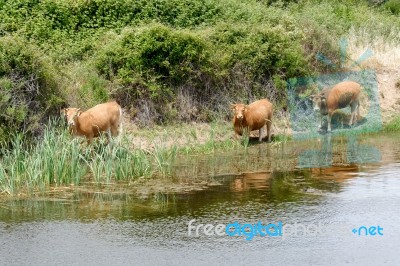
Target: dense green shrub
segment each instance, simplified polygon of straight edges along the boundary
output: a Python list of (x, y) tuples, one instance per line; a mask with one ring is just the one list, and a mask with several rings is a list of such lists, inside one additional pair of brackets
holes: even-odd
[(393, 14), (395, 15), (399, 15), (400, 13), (400, 0), (389, 0), (384, 4), (384, 8), (388, 10)]
[(224, 68), (230, 69), (245, 68), (251, 80), (258, 80), (264, 77), (269, 78), (277, 74), (284, 78), (308, 74), (307, 64), (299, 40), (302, 35), (277, 27), (273, 27), (267, 24), (252, 26), (230, 25), (225, 24), (218, 26), (211, 36), (211, 40), (223, 55)]
[(185, 0), (94, 0), (46, 0), (42, 1), (32, 0), (12, 0), (8, 1), (0, 1), (0, 21), (4, 30), (11, 31), (21, 30), (28, 34), (35, 34), (36, 37), (43, 38), (54, 30), (79, 31), (83, 29), (94, 28), (120, 28), (129, 25), (134, 25), (148, 22), (155, 21), (173, 26), (184, 27), (191, 27), (215, 19), (220, 12), (213, 0), (199, 0), (195, 1)]
[(174, 94), (174, 88), (187, 84), (193, 84), (195, 87), (200, 85), (202, 75), (207, 75), (210, 71), (210, 54), (208, 44), (197, 35), (181, 30), (175, 30), (159, 24), (155, 24), (140, 28), (130, 28), (125, 30), (118, 36), (111, 34), (108, 38), (112, 40), (98, 52), (95, 60), (95, 64), (100, 74), (104, 75), (108, 79), (116, 82), (123, 87), (115, 93), (123, 104), (127, 105), (140, 99), (149, 99), (159, 102), (164, 102), (169, 100)]
[(56, 49), (55, 54), (56, 60), (82, 60), (84, 56), (93, 50), (93, 43), (105, 30), (112, 29), (119, 30), (127, 26), (158, 22), (175, 27), (192, 27), (215, 20), (221, 11), (213, 0), (199, 0), (195, 1), (187, 0), (67, 0), (46, 0), (42, 1), (32, 0), (12, 0), (8, 1), (0, 0), (0, 36), (6, 33), (17, 33), (30, 39), (35, 39), (46, 50), (52, 50)]
[[(309, 73), (309, 67), (302, 50), (298, 35), (266, 24), (251, 28), (245, 26), (222, 23), (212, 31), (196, 31), (178, 30), (158, 24), (152, 24), (145, 27), (124, 29), (121, 34), (111, 33), (102, 41), (108, 44), (100, 48), (95, 57), (95, 65), (101, 75), (113, 82), (119, 87), (116, 96), (124, 106), (132, 106), (145, 99), (151, 99), (158, 110), (154, 111), (165, 121), (173, 110), (159, 109), (166, 107), (160, 103), (173, 102), (179, 91), (184, 93), (189, 90), (190, 96), (199, 107), (210, 103), (222, 90), (225, 94), (226, 102), (219, 100), (219, 103), (229, 106), (228, 102), (240, 93), (237, 88), (227, 89), (226, 83), (235, 83), (238, 87), (252, 83), (256, 87), (263, 87), (262, 83), (272, 80), (281, 91), (286, 87), (284, 81), (288, 77), (303, 76)], [(269, 93), (264, 91), (259, 97), (266, 97)], [(215, 109), (217, 105), (211, 104), (207, 108)], [(238, 75), (239, 71), (244, 75)]]
[(0, 141), (8, 141), (10, 136), (16, 132), (22, 132), (30, 134), (35, 134), (41, 131), (43, 126), (41, 123), (47, 122), (49, 114), (56, 112), (63, 102), (59, 95), (58, 86), (55, 81), (55, 70), (48, 59), (44, 56), (36, 46), (22, 39), (11, 36), (5, 36), (0, 38)]
[[(61, 88), (58, 98), (65, 98), (68, 104), (86, 108), (116, 96), (133, 115), (145, 113), (148, 120), (163, 122), (179, 119), (186, 121), (193, 119), (210, 120), (218, 113), (227, 118), (229, 101), (250, 101), (262, 97), (270, 97), (277, 105), (285, 101), (285, 82), (288, 78), (341, 70), (338, 40), (351, 33), (357, 35), (356, 40), (370, 45), (377, 39), (399, 44), (400, 17), (387, 14), (386, 7), (396, 15), (396, 1), (375, 1), (309, 0), (305, 1), (289, 0), (272, 1), (268, 0), (227, 0), (223, 1), (207, 0), (0, 0), (0, 36), (20, 36), (20, 48), (35, 59), (24, 57), (25, 62), (45, 65), (46, 80), (52, 84), (40, 85), (40, 89)], [(14, 89), (26, 86), (20, 80), (31, 80), (31, 70), (25, 71), (27, 63), (18, 65), (0, 75), (1, 97), (2, 106), (9, 114), (3, 114), (2, 119), (11, 125), (3, 128), (11, 131), (26, 128), (28, 107), (8, 108), (10, 93), (26, 97), (24, 89)], [(325, 65), (315, 58), (317, 54), (322, 54), (339, 67), (334, 69)], [(14, 54), (20, 54), (13, 48), (3, 48)], [(10, 117), (25, 122), (11, 123)], [(193, 111), (182, 115), (188, 108)]]

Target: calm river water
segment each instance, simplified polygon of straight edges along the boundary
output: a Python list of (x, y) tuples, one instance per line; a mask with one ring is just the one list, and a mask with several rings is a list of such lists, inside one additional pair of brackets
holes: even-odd
[[(122, 193), (86, 193), (81, 191), (67, 195), (55, 195), (25, 200), (1, 200), (0, 205), (0, 265), (232, 265), (400, 265), (400, 139), (398, 134), (333, 138), (326, 136), (310, 141), (291, 141), (284, 144), (256, 144), (245, 150), (199, 157), (185, 157), (177, 162), (171, 182), (191, 184), (190, 189), (180, 191), (172, 189), (168, 192), (129, 193), (129, 189)], [(230, 231), (212, 235), (207, 235), (199, 224), (230, 225)], [(238, 225), (250, 224), (242, 235), (228, 236), (239, 232)], [(257, 224), (270, 225), (261, 237)], [(256, 233), (251, 240), (246, 240), (251, 232)], [(190, 237), (188, 223), (194, 219), (191, 224)]]

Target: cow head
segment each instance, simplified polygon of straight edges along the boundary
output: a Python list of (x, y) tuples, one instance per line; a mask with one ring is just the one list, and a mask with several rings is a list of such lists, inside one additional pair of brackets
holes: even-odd
[(248, 108), (248, 106), (244, 104), (239, 103), (237, 104), (232, 104), (231, 107), (234, 112), (234, 114), (235, 118), (239, 120), (239, 121), (243, 120), (245, 114)]
[(76, 124), (76, 119), (81, 113), (80, 109), (78, 108), (66, 108), (64, 109), (63, 110), (64, 116), (66, 119), (69, 126), (75, 126)]
[(312, 100), (313, 104), (313, 110), (317, 112), (324, 112), (326, 108), (326, 98), (325, 96), (321, 94), (316, 94), (318, 95), (311, 95), (310, 98)]

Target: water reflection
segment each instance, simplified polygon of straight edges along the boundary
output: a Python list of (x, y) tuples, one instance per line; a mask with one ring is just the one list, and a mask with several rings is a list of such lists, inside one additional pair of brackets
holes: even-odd
[(247, 191), (251, 189), (266, 190), (270, 189), (272, 181), (272, 173), (270, 172), (261, 172), (259, 173), (245, 173), (237, 177), (231, 182), (230, 187), (231, 191), (234, 192), (240, 192)]
[[(175, 177), (158, 180), (144, 180), (118, 187), (81, 189), (23, 200), (6, 199), (0, 203), (0, 265), (19, 264), (78, 264), (124, 264), (128, 261), (138, 265), (171, 264), (181, 265), (196, 262), (209, 265), (221, 262), (244, 265), (253, 264), (305, 264), (343, 264), (343, 257), (349, 262), (360, 261), (364, 264), (380, 264), (382, 256), (386, 256), (388, 262), (394, 262), (396, 248), (400, 242), (399, 218), (395, 215), (400, 203), (400, 181), (398, 174), (400, 170), (400, 140), (397, 135), (386, 135), (379, 138), (373, 136), (317, 139), (313, 141), (255, 145), (246, 150), (200, 157), (187, 157), (177, 161)], [(251, 241), (246, 241), (241, 238), (213, 237), (201, 236), (197, 238), (187, 237), (187, 222), (195, 218), (197, 223), (228, 223), (236, 221), (243, 223), (256, 223), (260, 221), (272, 221), (331, 224), (342, 223), (380, 225), (385, 228), (384, 238), (378, 239), (355, 238), (350, 229), (349, 233), (332, 237), (295, 237), (287, 240), (256, 237)], [(318, 252), (318, 256), (310, 256), (310, 251)]]
[[(321, 169), (301, 169), (290, 171), (281, 171), (250, 173), (245, 173), (238, 175), (230, 175), (213, 177), (219, 182), (219, 186), (212, 186), (204, 190), (195, 190), (188, 193), (157, 193), (145, 199), (140, 198), (133, 194), (82, 193), (76, 192), (72, 198), (66, 199), (48, 198), (44, 197), (26, 200), (9, 201), (3, 202), (0, 208), (0, 221), (8, 222), (46, 220), (58, 220), (71, 219), (83, 221), (87, 221), (111, 217), (118, 220), (138, 220), (169, 216), (173, 217), (190, 214), (206, 207), (207, 211), (211, 210), (211, 206), (235, 202), (236, 207), (245, 206), (250, 202), (256, 201), (261, 204), (276, 204), (286, 202), (316, 202), (316, 198), (320, 197), (327, 192), (337, 192), (341, 189), (339, 183), (349, 178), (356, 177), (350, 173), (358, 173), (357, 167), (349, 168), (341, 168), (334, 167)], [(224, 211), (218, 210), (218, 215), (225, 215)]]
[(216, 155), (197, 157), (186, 157), (178, 161), (174, 178), (158, 180), (154, 179), (123, 186), (119, 188), (87, 189), (83, 188), (72, 191), (24, 200), (3, 200), (0, 205), (0, 220), (9, 222), (20, 221), (76, 219), (85, 220), (112, 217), (116, 219), (137, 219), (184, 215), (208, 206), (235, 201), (238, 206), (246, 205), (250, 201), (256, 200), (261, 203), (312, 202), (330, 193), (337, 193), (345, 189), (348, 181), (360, 176), (360, 172), (373, 171), (385, 161), (400, 160), (399, 149), (394, 149), (399, 141), (397, 136), (387, 136), (384, 142), (372, 137), (357, 138), (353, 136), (334, 138), (326, 134), (320, 140), (285, 143), (278, 145), (263, 144), (254, 146), (248, 149)]

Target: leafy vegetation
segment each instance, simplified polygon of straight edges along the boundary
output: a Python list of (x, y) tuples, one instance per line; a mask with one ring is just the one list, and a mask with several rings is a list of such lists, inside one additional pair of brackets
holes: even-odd
[(399, 15), (400, 13), (400, 1), (398, 0), (389, 0), (384, 4), (384, 8), (388, 10), (393, 14), (395, 15)]
[(57, 83), (55, 79), (55, 68), (42, 52), (35, 45), (13, 36), (0, 37), (0, 106), (1, 110), (0, 115), (0, 142), (6, 141), (17, 131), (29, 131), (35, 135), (43, 130), (41, 125), (44, 121), (45, 117), (55, 113), (57, 108), (61, 105), (63, 101), (59, 96), (60, 91)]
[(76, 105), (84, 109), (111, 98), (118, 98), (136, 121), (142, 124), (197, 120), (208, 121), (227, 116), (230, 101), (251, 101), (260, 97), (269, 97), (279, 108), (285, 106), (286, 80), (290, 78), (328, 72), (332, 70), (315, 58), (317, 53), (325, 54), (334, 64), (340, 61), (337, 40), (351, 32), (362, 32), (366, 43), (382, 37), (389, 42), (399, 43), (400, 17), (391, 14), (397, 14), (398, 1), (252, 1), (229, 0), (222, 2), (211, 0), (181, 1), (143, 0), (73, 0), (42, 1), (32, 0), (0, 0), (0, 64), (1, 114), (0, 139), (8, 140), (11, 132), (21, 131), (38, 132), (38, 125), (52, 115), (61, 105)]
[(99, 139), (92, 146), (80, 145), (81, 139), (71, 137), (65, 128), (61, 126), (59, 119), (48, 123), (43, 132), (42, 136), (37, 138), (34, 145), (21, 134), (15, 135), (12, 142), (13, 149), (5, 149), (0, 160), (0, 192), (9, 195), (41, 193), (48, 190), (50, 186), (55, 187), (75, 186), (89, 183), (98, 186), (121, 182), (128, 183), (140, 177), (146, 178), (154, 176), (171, 177), (174, 173), (173, 165), (178, 156), (188, 155), (200, 149), (205, 152), (213, 150), (217, 147), (221, 149), (228, 148), (232, 149), (240, 146), (239, 142), (228, 140), (216, 144), (213, 135), (214, 128), (211, 128), (209, 139), (203, 146), (199, 145), (191, 147), (187, 146), (179, 148), (176, 146), (166, 147), (161, 143), (154, 140), (153, 149), (149, 150), (138, 148), (132, 148), (132, 143), (127, 139), (114, 140), (108, 145), (104, 145), (105, 138)]
[(400, 130), (400, 116), (395, 116), (391, 121), (384, 126), (384, 130), (387, 132), (399, 132)]

